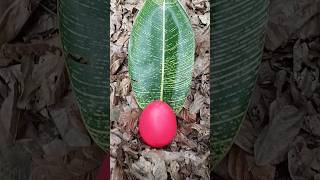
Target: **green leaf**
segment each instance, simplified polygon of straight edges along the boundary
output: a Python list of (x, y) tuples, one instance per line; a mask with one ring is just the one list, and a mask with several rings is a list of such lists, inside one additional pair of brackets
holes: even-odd
[(105, 0), (101, 1), (94, 0), (90, 1), (86, 0), (60, 0), (58, 13), (59, 15), (59, 26), (61, 40), (66, 57), (66, 63), (73, 90), (85, 125), (94, 141), (105, 151), (109, 145), (109, 59), (109, 8), (109, 1)]
[(136, 17), (130, 37), (128, 51), (129, 59), (128, 63), (130, 76), (133, 89), (137, 101), (141, 109), (154, 100), (161, 100), (167, 103), (173, 108), (176, 113), (179, 112), (184, 103), (186, 97), (189, 90), (192, 78), (192, 69), (194, 61), (195, 42), (191, 24), (185, 11), (178, 0), (146, 0), (141, 10)]
[(211, 49), (210, 78), (210, 114), (211, 118), (210, 125), (211, 142), (210, 149), (212, 159), (211, 164), (213, 167), (220, 161), (230, 148), (234, 138), (246, 113), (251, 93), (254, 86), (258, 69), (261, 59), (264, 40), (264, 29), (266, 23), (268, 0), (244, 0), (242, 1), (215, 1), (212, 3), (210, 16), (211, 22)]

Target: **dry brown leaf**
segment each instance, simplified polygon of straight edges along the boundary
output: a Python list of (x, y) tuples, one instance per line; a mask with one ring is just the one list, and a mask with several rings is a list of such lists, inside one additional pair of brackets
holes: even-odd
[(68, 150), (67, 144), (63, 141), (59, 139), (56, 139), (47, 144), (42, 147), (44, 152), (46, 155), (47, 156), (65, 156), (63, 155), (67, 154)]
[(187, 109), (183, 108), (182, 109), (179, 113), (178, 116), (179, 117), (187, 122), (192, 123), (196, 122), (196, 114), (194, 114), (190, 113)]
[(275, 80), (275, 75), (276, 75), (274, 70), (272, 70), (271, 66), (269, 61), (263, 61), (260, 65), (259, 74), (258, 72), (257, 82), (261, 88), (262, 87), (268, 85), (273, 84)]
[[(31, 39), (40, 35), (38, 34), (48, 34), (52, 32), (53, 31), (58, 29), (58, 16), (55, 12), (51, 12), (49, 13), (46, 11), (40, 14), (38, 10), (39, 17), (35, 15), (31, 17), (34, 23), (36, 23), (37, 24), (32, 26), (32, 24), (30, 23), (28, 23), (24, 26), (28, 28), (23, 29), (24, 37), (24, 41), (26, 42), (30, 40), (33, 40)], [(39, 4), (42, 8), (46, 8), (44, 4), (44, 2), (43, 2)]]
[(132, 174), (137, 178), (143, 180), (155, 180), (155, 178), (152, 173), (152, 166), (151, 162), (147, 161), (142, 155), (139, 159), (140, 160), (136, 162), (131, 165), (130, 172)]
[(233, 146), (230, 151), (228, 158), (228, 168), (229, 176), (234, 180), (273, 180), (275, 176), (275, 167), (269, 166), (270, 165), (264, 166), (257, 166), (254, 161), (254, 157), (247, 153), (237, 146)]
[(236, 136), (235, 140), (235, 144), (239, 146), (242, 149), (248, 153), (253, 154), (253, 147), (258, 134), (258, 133), (254, 128), (250, 121), (246, 118), (243, 123), (241, 127), (240, 128), (239, 134)]
[(0, 148), (0, 175), (1, 179), (6, 180), (29, 179), (28, 178), (30, 174), (31, 164), (31, 162), (32, 158), (30, 153), (26, 152), (22, 145), (16, 144), (18, 145), (11, 145), (4, 148)]
[(305, 116), (305, 112), (300, 110), (295, 107), (290, 105), (287, 105), (282, 107), (278, 113), (270, 116), (271, 120), (270, 124), (264, 129), (258, 137), (254, 145), (254, 154), (257, 165), (265, 165), (270, 163), (275, 164), (273, 163), (278, 163), (283, 160), (285, 155), (288, 151), (288, 149), (294, 139), (298, 134), (300, 129), (303, 122), (303, 117)]
[(193, 77), (197, 77), (202, 74), (207, 73), (207, 70), (208, 72), (210, 62), (209, 62), (208, 58), (197, 58), (194, 64)]
[(234, 180), (254, 180), (253, 176), (249, 170), (248, 164), (246, 160), (246, 153), (236, 146), (232, 146), (234, 147), (230, 150), (230, 152), (228, 156), (228, 168), (229, 176)]
[(306, 39), (315, 37), (320, 35), (319, 33), (320, 26), (319, 21), (320, 23), (320, 15), (318, 12), (318, 14), (314, 16), (308, 21), (302, 27), (299, 31), (299, 37), (302, 39)]
[(309, 98), (311, 97), (318, 86), (319, 85), (318, 76), (313, 75), (312, 71), (311, 73), (307, 68), (304, 68), (300, 75), (301, 76), (299, 80), (298, 78), (297, 84), (298, 82), (298, 87), (301, 91), (301, 94), (306, 97)]
[(33, 11), (38, 5), (40, 1), (41, 0), (2, 0), (0, 3), (0, 47), (1, 47), (3, 43), (10, 41), (18, 34), (25, 23), (26, 22)]
[(1, 105), (0, 114), (0, 129), (1, 134), (0, 143), (3, 144), (10, 142), (14, 142), (13, 141), (16, 135), (19, 113), (18, 109), (16, 107), (18, 91), (17, 87), (17, 83), (15, 79), (13, 74), (11, 73), (9, 69), (1, 69), (0, 72), (0, 78), (4, 80), (8, 86), (8, 90), (7, 95), (8, 96), (4, 97), (4, 100)]
[(116, 166), (115, 164), (114, 168), (111, 169), (111, 173), (112, 172), (110, 177), (111, 177), (112, 180), (121, 180), (125, 179), (124, 177), (124, 173), (122, 167), (120, 166)]
[(260, 166), (256, 165), (255, 160), (254, 162), (254, 157), (250, 155), (248, 155), (247, 154), (246, 159), (248, 163), (248, 166), (255, 180), (271, 180), (275, 179), (276, 169), (274, 166), (268, 165), (264, 166)]
[[(206, 58), (203, 60), (207, 62), (205, 63), (209, 63), (209, 59), (210, 41), (209, 43), (208, 38), (210, 34), (210, 30), (209, 25), (202, 29), (199, 29), (201, 28), (195, 29), (196, 47), (196, 55), (201, 56)], [(202, 70), (208, 72), (209, 68), (208, 66), (206, 71), (205, 69)]]
[[(313, 179), (313, 178), (316, 174), (316, 172), (311, 166), (314, 160), (316, 162), (320, 154), (320, 149), (318, 148), (312, 149), (308, 148), (308, 145), (306, 139), (301, 136), (298, 136), (294, 142), (294, 148), (291, 149), (288, 153), (288, 166), (290, 174), (292, 179), (297, 180)], [(318, 164), (319, 166), (319, 161)]]
[(113, 54), (111, 56), (110, 73), (114, 75), (115, 74), (116, 74), (123, 62), (126, 56), (121, 50), (122, 50), (122, 48), (117, 51), (112, 51)]
[(283, 70), (279, 70), (281, 71), (278, 71), (276, 75), (276, 79), (274, 83), (274, 84), (277, 89), (277, 98), (281, 98), (280, 97), (282, 94), (283, 88), (285, 84), (287, 81), (287, 71)]
[(191, 114), (195, 114), (199, 112), (199, 111), (204, 105), (204, 103), (205, 99), (203, 95), (202, 96), (199, 92), (196, 92), (195, 96), (194, 94), (194, 100), (191, 104), (189, 108), (189, 110)]
[(297, 72), (301, 70), (302, 68), (302, 64), (303, 62), (307, 62), (308, 58), (309, 50), (307, 44), (302, 42), (299, 39), (295, 44), (293, 48), (293, 68), (294, 72)]
[(178, 174), (179, 168), (179, 163), (175, 161), (171, 161), (169, 166), (168, 169), (169, 174), (170, 172), (170, 177), (174, 180), (181, 180), (181, 177), (179, 173)]
[[(44, 179), (49, 180), (60, 179), (67, 180), (80, 179), (89, 177), (94, 176), (93, 172), (94, 173), (100, 164), (103, 158), (101, 150), (96, 146), (91, 146), (84, 149), (77, 149), (77, 151), (73, 151), (64, 156), (56, 156), (46, 157), (46, 159), (34, 158), (33, 161), (33, 169), (29, 178), (29, 180), (42, 180)], [(95, 155), (90, 157), (83, 153), (90, 151), (95, 152)], [(96, 159), (96, 156), (99, 157), (99, 160)]]
[(304, 122), (304, 126), (303, 128), (308, 132), (316, 136), (320, 137), (320, 114), (315, 114), (317, 115), (312, 115), (306, 116)]
[(291, 36), (294, 33), (298, 30), (307, 22), (316, 15), (319, 11), (319, 0), (302, 1), (296, 0), (288, 1), (276, 0), (272, 0), (270, 4), (269, 19), (267, 29), (267, 34), (265, 47), (268, 49), (273, 50), (277, 49), (280, 45), (286, 42)]
[(59, 132), (63, 139), (69, 146), (82, 147), (91, 145), (91, 140), (89, 136), (87, 131), (85, 129), (80, 117), (79, 112), (75, 107), (75, 103), (74, 98), (72, 93), (69, 93), (62, 101), (49, 108), (49, 112)]
[(205, 15), (199, 15), (199, 18), (202, 23), (206, 25), (210, 24), (210, 19), (208, 14), (203, 14)]
[[(200, 110), (200, 123), (204, 125), (209, 125), (210, 123), (210, 108), (208, 104), (205, 104)], [(206, 97), (206, 99), (211, 99), (208, 97)]]
[(129, 92), (131, 87), (130, 83), (130, 79), (128, 77), (123, 79), (122, 79), (120, 83), (120, 96), (124, 97), (124, 96), (128, 95)]
[(187, 149), (193, 149), (197, 147), (197, 144), (191, 140), (189, 139), (183, 134), (179, 132), (177, 132), (177, 133), (174, 140), (178, 143), (180, 147), (183, 147)]
[(137, 129), (138, 119), (140, 115), (141, 111), (140, 109), (130, 109), (130, 110), (122, 112), (120, 114), (119, 118), (117, 122), (123, 131), (131, 135), (133, 133), (137, 133)]

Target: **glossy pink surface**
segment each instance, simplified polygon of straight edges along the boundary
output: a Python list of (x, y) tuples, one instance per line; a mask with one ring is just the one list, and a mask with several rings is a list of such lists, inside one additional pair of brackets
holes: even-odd
[(175, 137), (176, 133), (177, 126), (175, 113), (170, 106), (166, 103), (162, 101), (157, 100), (152, 102), (153, 103), (148, 104), (141, 114), (139, 120), (139, 132), (141, 136), (145, 143), (152, 147), (160, 148), (169, 145)]

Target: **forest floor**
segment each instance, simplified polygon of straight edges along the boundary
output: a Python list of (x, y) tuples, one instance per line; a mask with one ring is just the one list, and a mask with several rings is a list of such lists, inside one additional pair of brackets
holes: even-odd
[(128, 73), (128, 62), (127, 53), (128, 41), (134, 19), (141, 8), (143, 4), (143, 0), (134, 1), (111, 0), (110, 40), (111, 68), (111, 75), (110, 79), (111, 89), (110, 105), (111, 115), (111, 133), (110, 137), (111, 145), (111, 174), (113, 179), (176, 179), (209, 179), (210, 174), (208, 166), (209, 154), (209, 129), (210, 123), (209, 100), (209, 41), (210, 37), (209, 26), (209, 2), (206, 0), (189, 1), (185, 0), (181, 2), (190, 18), (195, 35), (196, 41), (196, 52), (192, 83), (188, 96), (182, 110), (178, 115), (178, 125), (177, 134), (173, 142), (167, 147), (163, 149), (157, 149), (151, 148), (143, 143), (140, 139), (137, 126), (138, 120), (141, 110), (136, 103), (133, 92), (131, 88)]
[[(110, 39), (110, 89), (111, 131), (110, 135), (111, 147), (111, 170), (113, 179), (168, 179), (207, 179), (211, 178), (219, 180), (320, 179), (320, 88), (319, 84), (320, 54), (320, 0), (309, 0), (304, 2), (296, 0), (271, 0), (270, 5), (265, 48), (257, 82), (246, 118), (231, 150), (215, 171), (211, 175), (208, 167), (209, 141), (209, 5), (207, 0), (180, 0), (187, 11), (195, 32), (197, 48), (191, 89), (183, 109), (178, 116), (178, 129), (176, 138), (170, 146), (161, 150), (153, 149), (143, 144), (138, 135), (137, 128), (137, 120), (141, 111), (136, 104), (130, 85), (127, 66), (127, 42), (134, 18), (142, 6), (142, 1), (126, 0), (111, 0)], [(56, 0), (2, 0), (0, 4), (0, 157), (0, 178), (11, 180), (22, 179), (39, 180), (73, 179), (94, 180), (97, 169), (106, 154), (95, 145), (84, 127), (77, 107), (75, 103), (65, 67), (60, 45)]]

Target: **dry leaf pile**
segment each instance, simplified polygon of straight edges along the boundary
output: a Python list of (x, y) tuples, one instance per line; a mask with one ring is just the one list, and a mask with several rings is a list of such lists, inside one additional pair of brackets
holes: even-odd
[(65, 68), (63, 55), (58, 40), (57, 13), (57, 0), (1, 0), (0, 6), (0, 107), (0, 178), (7, 180), (27, 179), (34, 180), (55, 180), (94, 179), (96, 171), (102, 161), (104, 154), (92, 141), (84, 127), (70, 88)]
[(320, 83), (319, 79), (320, 61), (320, 0), (303, 1), (271, 0), (270, 5), (265, 48), (263, 58), (255, 88), (246, 118), (233, 147), (226, 158), (221, 162), (219, 167), (211, 177), (218, 179), (249, 180), (285, 180), (289, 179), (298, 180), (316, 180), (320, 178)]
[(111, 0), (110, 41), (110, 56), (111, 60), (110, 67), (110, 85), (111, 91), (110, 100), (111, 122), (111, 179), (209, 179), (208, 159), (209, 153), (209, 100), (209, 26), (210, 22), (209, 17), (209, 2), (206, 0), (198, 0), (192, 1), (184, 0), (180, 1), (186, 10), (190, 18), (195, 33), (196, 41), (196, 50), (195, 61), (192, 84), (189, 94), (182, 110), (178, 116), (178, 127), (177, 134), (172, 144), (168, 147), (164, 149), (152, 149), (143, 143), (138, 134), (138, 119), (141, 112), (135, 100), (130, 84), (128, 73), (128, 64), (127, 53), (128, 41), (134, 19), (141, 8), (143, 4), (142, 0), (137, 1), (133, 0)]

